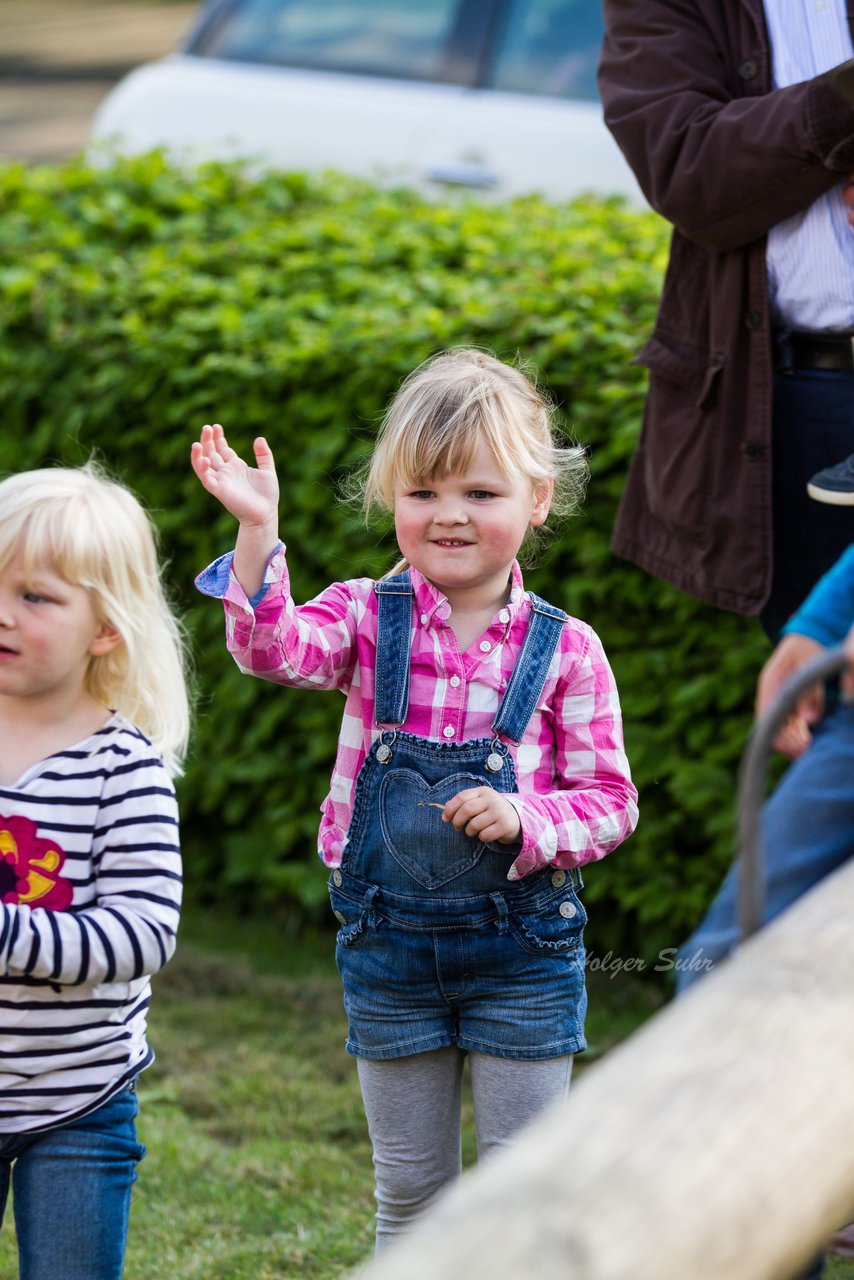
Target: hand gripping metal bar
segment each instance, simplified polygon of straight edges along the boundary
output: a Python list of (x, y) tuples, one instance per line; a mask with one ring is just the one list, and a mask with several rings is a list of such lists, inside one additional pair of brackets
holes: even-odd
[(764, 854), (761, 841), (761, 817), (765, 796), (767, 766), (774, 738), (806, 690), (837, 675), (845, 665), (845, 657), (842, 647), (837, 647), (806, 664), (783, 686), (767, 711), (754, 726), (743, 755), (739, 776), (738, 801), (738, 824), (739, 840), (737, 913), (743, 942), (761, 927), (764, 899)]

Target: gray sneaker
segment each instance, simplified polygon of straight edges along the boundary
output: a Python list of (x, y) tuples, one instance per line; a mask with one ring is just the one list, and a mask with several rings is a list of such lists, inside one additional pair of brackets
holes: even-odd
[(838, 464), (822, 470), (812, 477), (807, 486), (808, 495), (815, 500), (826, 504), (837, 505), (854, 505), (854, 454)]

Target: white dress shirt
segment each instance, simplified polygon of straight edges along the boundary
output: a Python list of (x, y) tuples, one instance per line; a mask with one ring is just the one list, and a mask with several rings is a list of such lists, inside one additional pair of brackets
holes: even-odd
[[(831, 330), (854, 330), (854, 228), (848, 223), (841, 182), (803, 211), (774, 226), (769, 233), (767, 251), (770, 302), (775, 323), (783, 327), (814, 331)], [(771, 44), (774, 87), (781, 88), (813, 78), (854, 56), (844, 0), (763, 0)]]

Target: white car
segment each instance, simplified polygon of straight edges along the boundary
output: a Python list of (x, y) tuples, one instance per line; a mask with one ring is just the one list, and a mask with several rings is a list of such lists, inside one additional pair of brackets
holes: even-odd
[(93, 138), (128, 153), (163, 146), (183, 159), (251, 157), (278, 169), (335, 170), (439, 192), (463, 188), (499, 198), (536, 191), (558, 200), (586, 191), (623, 194), (642, 204), (638, 186), (604, 124), (594, 81), (603, 25), (598, 0), (214, 0), (203, 6), (181, 52), (133, 71), (104, 99), (93, 122)]

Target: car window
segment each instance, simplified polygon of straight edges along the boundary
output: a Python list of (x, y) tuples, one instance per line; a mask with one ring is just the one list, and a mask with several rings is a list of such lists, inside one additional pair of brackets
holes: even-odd
[(264, 0), (241, 0), (206, 35), (203, 48), (194, 51), (210, 56), (269, 64), (420, 79), (443, 79), (459, 0), (366, 0)]
[(506, 0), (502, 26), (495, 44), (485, 80), (486, 86), (507, 91), (598, 100), (595, 75), (603, 33), (600, 5), (590, 0)]

